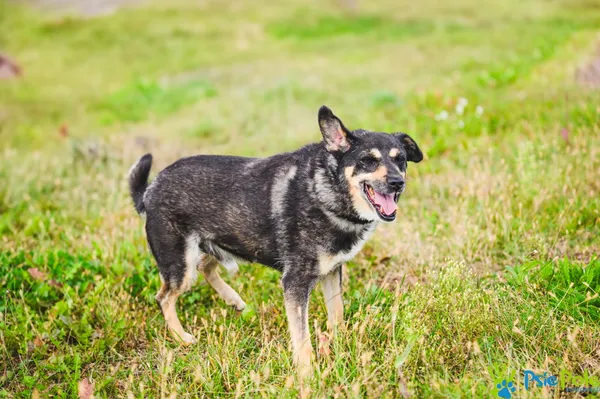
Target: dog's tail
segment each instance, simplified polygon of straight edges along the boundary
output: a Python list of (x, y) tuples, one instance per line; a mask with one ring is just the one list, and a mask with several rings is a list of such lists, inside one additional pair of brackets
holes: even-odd
[(143, 201), (143, 197), (148, 185), (148, 180), (150, 171), (152, 164), (152, 154), (146, 154), (137, 161), (131, 168), (129, 172), (129, 185), (130, 193), (134, 203), (135, 208), (140, 215), (145, 211), (145, 206)]

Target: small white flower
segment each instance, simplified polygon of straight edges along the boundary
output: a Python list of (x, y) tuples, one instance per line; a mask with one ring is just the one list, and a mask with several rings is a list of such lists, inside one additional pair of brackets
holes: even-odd
[(449, 115), (447, 111), (444, 110), (435, 116), (435, 120), (439, 121), (443, 120), (447, 120)]
[(463, 120), (459, 120), (457, 125), (459, 129), (463, 129), (465, 125)]
[(476, 108), (476, 113), (479, 117), (480, 116), (483, 114), (484, 110), (482, 106), (480, 105), (479, 104)]
[(464, 108), (465, 107), (468, 105), (468, 100), (466, 98), (461, 97), (458, 101), (458, 105), (459, 105)]
[(460, 103), (458, 104), (457, 104), (455, 108), (456, 114), (461, 115), (464, 113), (464, 108)]

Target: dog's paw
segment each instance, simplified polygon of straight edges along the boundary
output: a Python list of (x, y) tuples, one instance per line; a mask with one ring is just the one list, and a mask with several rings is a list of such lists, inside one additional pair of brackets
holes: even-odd
[(197, 342), (196, 338), (192, 335), (186, 332), (184, 332), (180, 339), (179, 339), (182, 344), (188, 346), (186, 345), (191, 345), (196, 343)]
[(242, 299), (237, 293), (233, 291), (230, 296), (226, 297), (223, 298), (227, 304), (233, 307), (238, 311), (242, 311), (246, 308), (246, 304)]
[(241, 312), (242, 311), (246, 308), (247, 305), (246, 304), (243, 300), (239, 299), (241, 300), (237, 301), (236, 302), (231, 304), (236, 310)]

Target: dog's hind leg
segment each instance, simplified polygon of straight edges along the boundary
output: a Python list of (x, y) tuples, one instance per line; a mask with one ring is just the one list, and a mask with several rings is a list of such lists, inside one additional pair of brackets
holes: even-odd
[(322, 278), (321, 282), (321, 286), (328, 314), (328, 321), (331, 329), (342, 324), (343, 322), (343, 304), (341, 287), (342, 283), (342, 266), (340, 265)]
[(181, 290), (173, 288), (169, 283), (164, 281), (161, 288), (156, 296), (156, 299), (161, 309), (168, 327), (175, 339), (176, 339), (184, 344), (192, 344), (196, 342), (194, 336), (184, 331), (183, 327), (178, 317), (176, 309), (176, 304), (177, 298), (182, 294)]
[(201, 268), (206, 280), (226, 303), (235, 307), (236, 310), (241, 311), (246, 307), (246, 303), (242, 299), (238, 293), (221, 278), (217, 270), (219, 263), (216, 258), (211, 255), (205, 254), (201, 264)]
[[(198, 239), (196, 235), (190, 235), (186, 240), (175, 236), (161, 237), (160, 241), (155, 240), (151, 246), (159, 265), (162, 284), (161, 288), (156, 296), (157, 301), (165, 318), (167, 325), (176, 339), (185, 344), (191, 344), (196, 342), (195, 338), (184, 330), (178, 317), (176, 309), (177, 298), (192, 287), (197, 277), (197, 266), (201, 259), (201, 253), (198, 244)], [(160, 252), (155, 250), (160, 244)]]

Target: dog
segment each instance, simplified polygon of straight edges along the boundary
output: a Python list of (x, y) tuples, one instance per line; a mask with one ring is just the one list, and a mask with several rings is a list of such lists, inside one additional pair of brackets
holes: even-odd
[(326, 303), (329, 325), (333, 327), (343, 322), (342, 281), (342, 264), (355, 256), (380, 222), (392, 222), (397, 218), (398, 199), (405, 190), (407, 162), (419, 162), (424, 158), (420, 148), (407, 133), (390, 134), (363, 130), (348, 130), (327, 106), (322, 106), (318, 113), (318, 122), (323, 140), (292, 152), (279, 154), (266, 158), (251, 158), (231, 156), (199, 155), (180, 159), (163, 170), (148, 184), (152, 156), (146, 153), (131, 169), (129, 175), (130, 192), (137, 212), (146, 217), (145, 228), (150, 249), (158, 265), (162, 285), (156, 297), (169, 328), (175, 338), (185, 344), (195, 343), (194, 337), (183, 329), (176, 312), (176, 298), (192, 287), (199, 272), (226, 303), (241, 311), (247, 306), (238, 293), (221, 278), (217, 269), (219, 264), (232, 273), (238, 270), (237, 262), (260, 263), (280, 271), (295, 363), (301, 377), (310, 374), (312, 348), (309, 334), (308, 304), (311, 291), (320, 282)]

